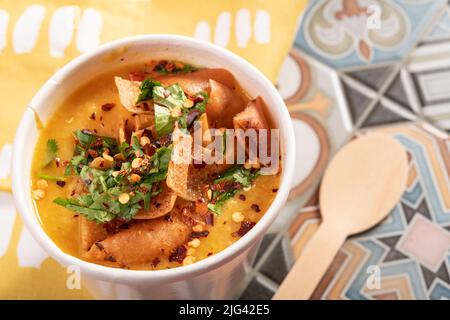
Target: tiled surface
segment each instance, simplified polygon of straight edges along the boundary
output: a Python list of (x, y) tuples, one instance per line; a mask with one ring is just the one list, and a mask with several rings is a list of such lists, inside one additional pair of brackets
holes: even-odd
[[(287, 272), (286, 268), (294, 262), (320, 225), (320, 213), (316, 189), (326, 164), (335, 151), (351, 137), (368, 130), (381, 130), (392, 135), (404, 145), (408, 152), (410, 164), (408, 186), (399, 202), (385, 221), (370, 231), (348, 238), (313, 294), (312, 299), (450, 299), (450, 137), (450, 99), (448, 87), (450, 80), (450, 4), (442, 1), (383, 1), (384, 5), (391, 5), (392, 16), (407, 18), (410, 23), (406, 34), (394, 46), (395, 50), (379, 48), (367, 37), (367, 44), (373, 45), (371, 59), (364, 59), (361, 53), (350, 52), (340, 57), (325, 54), (312, 45), (305, 35), (307, 30), (314, 21), (323, 26), (327, 21), (337, 30), (349, 28), (330, 18), (331, 12), (345, 4), (356, 4), (361, 7), (382, 1), (347, 0), (313, 1), (303, 20), (294, 48), (280, 76), (279, 88), (287, 103), (294, 121), (302, 157), (298, 157), (297, 175), (290, 201), (280, 215), (277, 224), (266, 238), (246, 287), (241, 298), (270, 298)], [(314, 18), (322, 5), (329, 6), (323, 11), (328, 20)]]
[[(343, 68), (402, 59), (416, 43), (444, 4), (445, 0), (393, 0), (389, 1), (375, 0), (316, 0), (310, 2), (309, 8), (305, 13), (296, 44), (307, 52), (329, 65), (336, 68)], [(379, 13), (381, 21), (379, 29), (368, 29), (367, 24)], [(379, 8), (368, 14), (368, 7)]]

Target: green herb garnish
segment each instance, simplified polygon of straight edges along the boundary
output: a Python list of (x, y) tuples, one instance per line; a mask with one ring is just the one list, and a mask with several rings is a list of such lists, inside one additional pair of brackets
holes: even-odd
[(141, 102), (149, 100), (153, 98), (153, 91), (154, 87), (158, 86), (162, 86), (163, 85), (159, 82), (148, 78), (148, 79), (143, 80), (143, 81), (140, 86), (140, 94), (136, 103), (137, 104), (141, 103)]
[(181, 67), (177, 67), (175, 63), (166, 61), (162, 61), (155, 66), (154, 70), (161, 74), (169, 74), (186, 73), (193, 72), (198, 70), (200, 69), (196, 67), (188, 64), (183, 64), (183, 66)]
[[(145, 155), (136, 136), (133, 136), (131, 146), (124, 142), (120, 147), (114, 138), (98, 136), (88, 131), (77, 130), (74, 135), (77, 142), (70, 164), (71, 168), (70, 173), (77, 175), (84, 184), (86, 193), (69, 199), (57, 198), (53, 202), (79, 213), (89, 220), (99, 223), (104, 223), (117, 218), (128, 221), (132, 219), (137, 212), (143, 208), (149, 209), (151, 198), (156, 195), (162, 190), (154, 190), (153, 185), (165, 179), (172, 151), (171, 147), (159, 147), (152, 156)], [(108, 168), (94, 168), (89, 165), (95, 157), (91, 154), (96, 151), (100, 156), (106, 148), (113, 155), (121, 153), (125, 161), (121, 162), (114, 161)], [(131, 164), (138, 155), (142, 160), (142, 165), (138, 168), (132, 168)], [(120, 203), (118, 199), (122, 193), (126, 193), (131, 197), (127, 203)], [(131, 177), (136, 174), (142, 178), (138, 181), (132, 181)]]
[(57, 156), (58, 148), (59, 150), (57, 142), (55, 139), (50, 139), (48, 140), (47, 141), (46, 150), (46, 154), (43, 163), (43, 167), (47, 167), (52, 161), (54, 161)]
[(154, 103), (167, 107), (171, 110), (175, 108), (182, 108), (187, 98), (184, 92), (181, 87), (177, 84), (172, 85), (165, 88), (162, 86), (157, 86), (153, 87), (153, 99)]
[(218, 178), (213, 181), (212, 188), (213, 190), (211, 202), (208, 205), (208, 209), (217, 214), (221, 214), (221, 209), (225, 202), (233, 197), (238, 191), (251, 186), (253, 182), (260, 174), (260, 170), (249, 169), (245, 169), (242, 165), (233, 167), (220, 174)]
[(38, 176), (41, 180), (42, 179), (50, 181), (65, 181), (65, 177), (61, 177), (49, 175), (41, 173), (39, 173)]

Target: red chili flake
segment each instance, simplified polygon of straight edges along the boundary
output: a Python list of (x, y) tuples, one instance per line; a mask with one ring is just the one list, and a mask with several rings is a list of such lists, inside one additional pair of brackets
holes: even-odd
[(246, 221), (241, 222), (241, 225), (239, 230), (238, 231), (233, 234), (240, 237), (242, 237), (252, 229), (256, 224), (255, 222), (250, 221), (246, 220)]
[(155, 267), (160, 263), (160, 259), (157, 257), (153, 259), (151, 263), (152, 266)]
[[(95, 142), (91, 144), (91, 147), (95, 148), (99, 148), (103, 147), (103, 140), (99, 138), (95, 141)], [(94, 133), (97, 133), (96, 129), (95, 131), (94, 129)]]
[(109, 111), (116, 106), (114, 103), (104, 103), (106, 104), (102, 105), (102, 110), (106, 112), (107, 111)]
[(97, 151), (92, 149), (90, 149), (87, 151), (90, 156), (94, 158), (98, 157), (98, 155), (99, 155)]
[(169, 72), (171, 72), (175, 70), (175, 65), (173, 61), (170, 61), (165, 65), (165, 69)]
[(63, 187), (67, 184), (66, 183), (65, 181), (57, 181), (56, 184), (60, 187), (62, 188)]
[(117, 218), (108, 222), (103, 225), (106, 230), (108, 234), (114, 234), (118, 232), (120, 230), (118, 229), (123, 229), (123, 225), (127, 225), (125, 220)]
[(129, 79), (132, 81), (143, 81), (145, 78), (145, 74), (143, 72), (139, 71), (131, 71), (133, 72), (129, 72)]
[(208, 257), (213, 255), (213, 252), (209, 252), (207, 255)]
[(104, 250), (104, 248), (103, 244), (102, 244), (99, 242), (95, 242), (95, 246), (100, 250)]
[(186, 256), (187, 252), (187, 248), (183, 245), (177, 248), (170, 254), (169, 259), (170, 262), (176, 262), (181, 263)]
[(112, 255), (109, 255), (104, 259), (111, 262), (116, 262), (115, 256), (114, 258)]
[(199, 232), (192, 232), (189, 236), (189, 241), (193, 240), (191, 239), (206, 237), (209, 235), (209, 231), (201, 231)]
[(239, 197), (240, 200), (245, 201), (246, 201), (246, 196), (244, 194), (240, 194)]
[(276, 193), (278, 190), (278, 188), (274, 188), (273, 190), (272, 188), (272, 192)]
[(210, 186), (210, 189), (213, 191), (218, 191), (222, 192), (227, 191), (231, 191), (237, 189), (241, 189), (242, 185), (240, 183), (231, 181), (223, 181), (216, 184)]
[(162, 71), (166, 69), (166, 65), (168, 64), (168, 61), (164, 60), (162, 60), (158, 62), (153, 69), (155, 71)]
[(201, 111), (197, 109), (193, 109), (195, 110), (190, 111), (187, 116), (186, 119), (186, 125), (188, 128), (191, 127), (191, 126), (196, 118), (201, 115)]
[(92, 120), (96, 120), (96, 112), (94, 112), (90, 115), (90, 119)]
[(194, 104), (200, 103), (204, 101), (204, 99), (203, 95), (199, 94), (200, 95), (195, 96), (194, 100)]
[(260, 212), (261, 210), (259, 206), (260, 205), (255, 204), (252, 204), (251, 207), (251, 209), (255, 211), (256, 212)]
[(76, 218), (80, 216), (79, 215), (77, 214), (72, 217)]
[(209, 214), (206, 218), (206, 224), (213, 226), (214, 224), (214, 214)]

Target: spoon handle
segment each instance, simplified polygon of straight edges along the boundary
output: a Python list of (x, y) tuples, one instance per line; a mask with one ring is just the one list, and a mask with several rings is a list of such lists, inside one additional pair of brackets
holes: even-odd
[(333, 224), (328, 224), (324, 221), (320, 226), (307, 245), (285, 279), (273, 297), (274, 300), (304, 300), (309, 299), (328, 268), (339, 249), (345, 240), (347, 236), (346, 232), (338, 228)]

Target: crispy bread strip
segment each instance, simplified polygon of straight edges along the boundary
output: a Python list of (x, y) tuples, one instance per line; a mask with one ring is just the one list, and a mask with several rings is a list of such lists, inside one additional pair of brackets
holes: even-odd
[(138, 221), (130, 225), (127, 229), (123, 229), (92, 246), (87, 254), (87, 258), (98, 261), (105, 260), (118, 263), (118, 265), (125, 266), (136, 263), (142, 263), (151, 261), (154, 257), (167, 257), (172, 251), (186, 242), (191, 231), (189, 227), (176, 217), (169, 220), (162, 218)]
[(263, 103), (262, 98), (258, 96), (257, 98), (249, 102), (243, 111), (237, 114), (233, 119), (233, 124), (236, 129), (240, 128), (241, 129), (248, 129), (252, 128), (257, 130), (262, 129), (269, 129), (268, 123), (264, 114), (263, 107)]
[[(233, 125), (232, 121), (232, 117), (243, 110), (245, 106), (245, 102), (241, 96), (234, 90), (232, 90), (227, 86), (217, 81), (211, 79), (209, 80), (210, 86), (209, 99), (206, 107), (206, 111), (211, 122), (217, 126), (215, 127), (224, 127), (229, 128)], [(223, 113), (226, 109), (226, 116), (223, 115)]]
[(144, 109), (144, 104), (136, 105), (136, 103), (140, 94), (140, 88), (141, 82), (128, 80), (115, 76), (115, 83), (117, 87), (121, 104), (126, 108), (129, 112), (139, 114), (151, 114), (153, 111)]
[(80, 215), (79, 217), (81, 245), (81, 255), (85, 256), (94, 243), (104, 240), (107, 236), (107, 232), (104, 226), (88, 220), (84, 217)]
[(216, 69), (213, 68), (209, 69), (201, 69), (197, 71), (188, 73), (180, 74), (174, 74), (162, 75), (154, 79), (160, 82), (166, 86), (174, 84), (179, 84), (184, 91), (189, 95), (194, 95), (199, 93), (202, 91), (208, 91), (210, 86), (209, 80), (212, 79), (226, 86), (231, 89), (234, 89), (235, 84), (235, 80), (232, 74), (228, 71), (224, 69)]
[(184, 133), (176, 127), (173, 133), (174, 148), (173, 156), (169, 164), (166, 182), (168, 187), (172, 189), (179, 197), (190, 201), (194, 201), (202, 197), (202, 193), (198, 181), (189, 178), (189, 170), (191, 161), (192, 145), (192, 137), (189, 135)]

